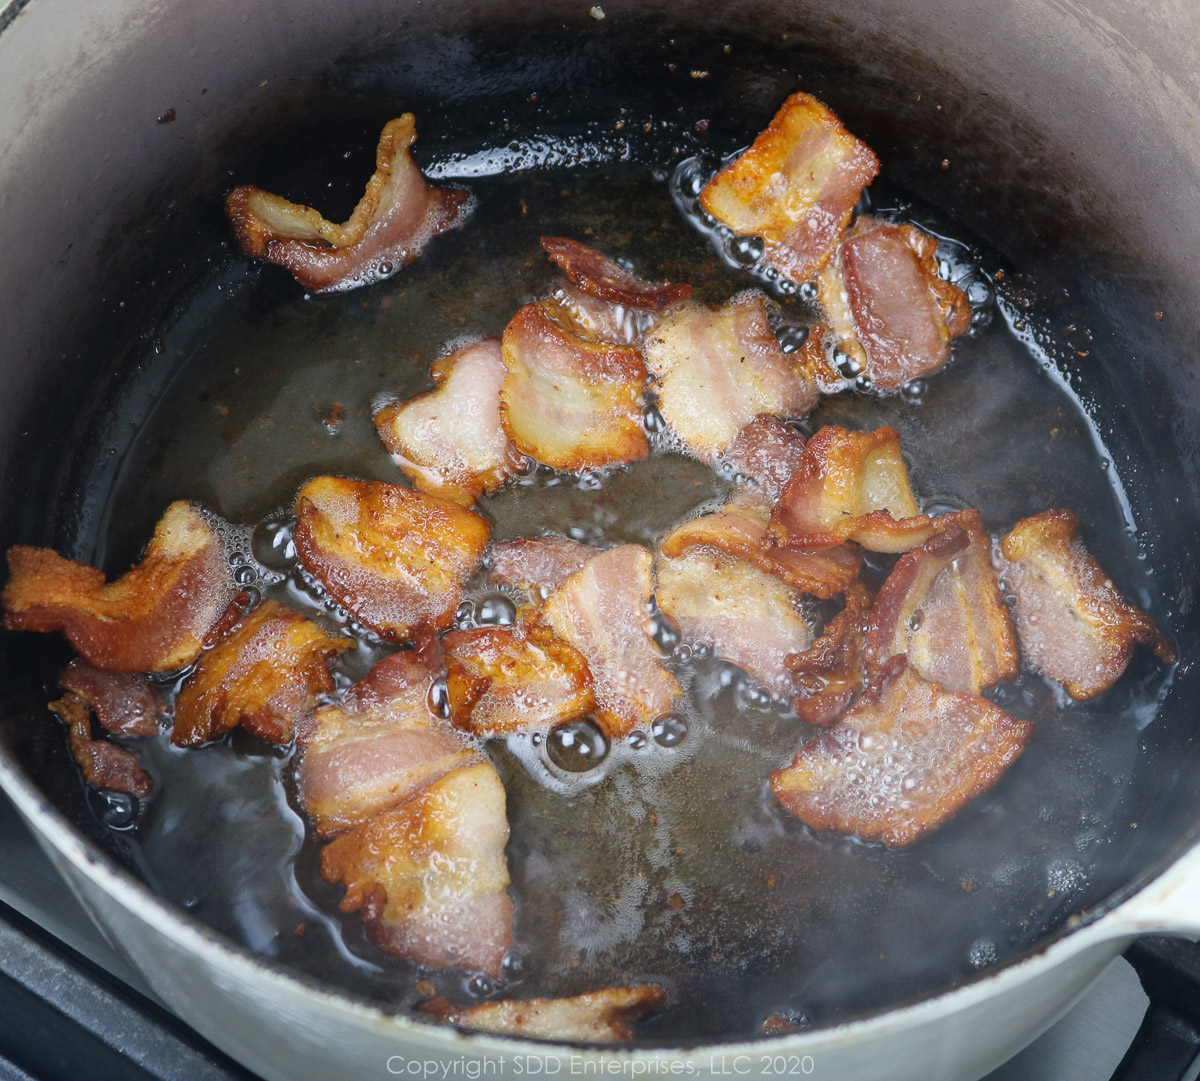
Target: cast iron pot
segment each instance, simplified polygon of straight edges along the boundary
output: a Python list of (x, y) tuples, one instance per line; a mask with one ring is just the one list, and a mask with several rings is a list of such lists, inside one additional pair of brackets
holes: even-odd
[[(628, 1071), (763, 1072), (765, 1055), (817, 1078), (978, 1078), (1054, 1022), (1137, 933), (1200, 934), (1199, 753), (1192, 739), (1196, 644), (1193, 589), (1200, 462), (1200, 403), (1194, 354), (1199, 313), (1200, 11), (1188, 5), (1013, 0), (1009, 3), (787, 2), (731, 5), (605, 3), (601, 10), (559, 3), (252, 3), (35, 0), (9, 3), (0, 17), (0, 300), (4, 321), (0, 447), (5, 466), (1, 541), (46, 544), (88, 560), (102, 528), (108, 465), (96, 455), (121, 449), (98, 439), (150, 408), (155, 380), (139, 382), (141, 397), (122, 392), (152, 333), (187, 286), (146, 274), (147, 255), (187, 236), (190, 208), (222, 192), (239, 144), (294, 113), (310, 88), (352, 72), (407, 71), (428, 93), (468, 110), (538, 92), (557, 101), (570, 121), (656, 91), (652, 69), (682, 60), (675, 40), (760, 42), (764, 54), (836, 58), (843, 95), (859, 80), (886, 119), (871, 136), (892, 175), (950, 213), (1029, 273), (1041, 299), (1072, 291), (1090, 313), (1097, 354), (1080, 370), (1067, 369), (1115, 461), (1182, 659), (1158, 716), (1143, 730), (1139, 756), (1110, 826), (1111, 850), (1088, 895), (1029, 952), (943, 993), (846, 1023), (749, 1045), (588, 1052), (454, 1032), (386, 1014), (265, 963), (159, 899), (123, 867), (73, 789), (46, 768), (44, 704), (57, 658), (26, 638), (5, 640), (1, 783), (87, 909), (165, 1003), (230, 1054), (267, 1078), (384, 1077), (429, 1064), (535, 1055), (545, 1073), (566, 1072), (584, 1062)], [(765, 120), (786, 90), (775, 67), (748, 59), (726, 79), (719, 107)], [(516, 43), (557, 42), (543, 52)]]

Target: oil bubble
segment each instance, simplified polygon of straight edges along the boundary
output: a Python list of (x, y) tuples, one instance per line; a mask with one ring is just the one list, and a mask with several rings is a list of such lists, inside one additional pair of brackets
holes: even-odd
[(295, 564), (297, 556), (293, 538), (294, 518), (289, 517), (269, 519), (262, 522), (254, 529), (251, 540), (251, 548), (254, 559), (269, 571), (286, 572)]
[(139, 806), (138, 800), (133, 796), (125, 793), (112, 791), (89, 789), (88, 798), (94, 814), (103, 825), (111, 829), (126, 829), (133, 825), (138, 816)]
[(609, 742), (592, 719), (584, 719), (565, 723), (552, 730), (546, 740), (546, 752), (552, 763), (567, 772), (580, 773), (588, 771), (599, 765), (609, 753)]
[(476, 622), (482, 625), (488, 625), (511, 626), (516, 620), (516, 606), (510, 598), (502, 594), (494, 594), (485, 597), (478, 602), (476, 608)]
[(651, 732), (655, 742), (664, 747), (673, 747), (682, 742), (688, 733), (688, 726), (686, 721), (681, 717), (672, 714), (660, 718), (653, 722)]

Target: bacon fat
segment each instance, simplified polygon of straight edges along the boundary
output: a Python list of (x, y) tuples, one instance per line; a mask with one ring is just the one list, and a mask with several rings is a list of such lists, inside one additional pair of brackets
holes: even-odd
[(599, 553), (599, 549), (565, 537), (550, 536), (541, 538), (524, 538), (494, 544), (490, 550), (489, 578), (498, 584), (520, 588), (536, 600), (541, 600), (562, 586), (569, 577), (584, 566), (587, 561)]

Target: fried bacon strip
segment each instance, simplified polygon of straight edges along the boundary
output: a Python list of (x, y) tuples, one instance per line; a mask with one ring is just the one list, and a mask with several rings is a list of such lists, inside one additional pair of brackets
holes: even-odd
[(879, 161), (871, 150), (846, 130), (834, 113), (807, 93), (792, 94), (746, 152), (719, 172), (699, 195), (703, 209), (738, 234), (763, 237), (766, 261), (798, 285), (810, 280), (832, 253), (863, 190), (879, 172)]
[(983, 697), (943, 691), (939, 685), (921, 680), (901, 655), (885, 663), (862, 698), (834, 726), (800, 748), (791, 766), (771, 774), (771, 787), (784, 808), (815, 830), (849, 834), (897, 847), (905, 847), (949, 820), (969, 801), (991, 787), (1022, 751), (1032, 732), (1033, 723), (1012, 718)]
[(1123, 596), (1079, 539), (1080, 523), (1071, 510), (1053, 509), (1021, 520), (1003, 540), (1001, 548), (1005, 563), (1000, 572), (1007, 588), (1014, 596), (1016, 624), (1022, 654), (1034, 669), (1063, 685), (1073, 698), (1087, 701), (1111, 687), (1126, 669), (1137, 644), (1148, 646), (1163, 663), (1173, 663), (1176, 655), (1169, 641), (1151, 619)]
[(350, 638), (330, 638), (315, 623), (269, 599), (256, 607), (230, 635), (200, 659), (194, 672), (186, 679), (175, 701), (175, 718), (171, 739), (177, 746), (194, 746), (216, 738), (240, 725), (266, 741), (282, 744), (291, 740), (296, 721), (311, 709), (320, 695), (332, 693), (335, 685), (325, 662), (354, 643)]
[(300, 561), (351, 615), (384, 637), (398, 642), (410, 637), (416, 627), (427, 623), (440, 630), (451, 623), (464, 583), (474, 574), (491, 530), (486, 519), (452, 502), (387, 483), (320, 477), (308, 482), (296, 496), (294, 541)]
[(936, 262), (937, 240), (913, 225), (892, 225), (873, 218), (860, 218), (839, 245), (835, 257), (824, 266), (817, 279), (820, 297), (837, 345), (864, 365), (873, 385), (886, 391), (938, 370), (950, 359), (950, 341), (970, 328), (971, 308), (964, 291), (939, 277)]
[(463, 1028), (500, 1034), (578, 1043), (613, 1043), (630, 1041), (634, 1035), (634, 1023), (646, 1014), (661, 1009), (667, 1000), (664, 991), (656, 985), (642, 985), (633, 987), (610, 987), (568, 998), (490, 1001), (471, 1007), (456, 1006), (443, 997), (431, 999), (420, 1007), (421, 1012)]
[(876, 597), (872, 612), (868, 651), (875, 666), (902, 652), (922, 678), (941, 684), (947, 690), (979, 694), (982, 689), (1017, 678), (1019, 658), (1011, 616), (1003, 600), (991, 561), (990, 540), (978, 511), (966, 510), (941, 518), (932, 537), (900, 558)]
[(656, 387), (661, 414), (689, 450), (704, 461), (712, 461), (733, 445), (741, 429), (761, 413), (797, 416), (806, 414), (815, 404), (820, 393), (808, 360), (784, 353), (769, 324), (764, 295), (746, 292), (715, 311), (693, 301), (679, 305), (646, 336), (643, 347), (646, 363), (658, 381)]
[(159, 733), (159, 718), (168, 714), (167, 706), (155, 686), (142, 673), (114, 673), (93, 668), (83, 660), (74, 659), (60, 675), (58, 684), (88, 704), (104, 731), (117, 735), (136, 737), (147, 737)]
[(650, 453), (642, 423), (642, 400), (647, 371), (637, 348), (592, 340), (578, 335), (550, 317), (557, 305), (545, 302), (524, 306), (509, 323), (503, 334), (503, 359), (506, 370), (500, 398), (501, 421), (508, 438), (519, 451), (557, 469), (576, 471), (644, 459)]
[(865, 643), (869, 627), (868, 616), (871, 605), (870, 593), (861, 582), (856, 582), (846, 589), (844, 608), (830, 623), (808, 651), (788, 657), (786, 663), (793, 676), (796, 696), (793, 702), (794, 711), (807, 723), (828, 727), (841, 716), (867, 687), (868, 673)]
[(222, 540), (202, 513), (192, 503), (172, 502), (160, 520), (140, 562), (120, 578), (106, 584), (102, 571), (64, 558), (48, 549), (14, 545), (8, 552), (10, 577), (0, 597), (4, 612), (4, 625), (8, 630), (62, 631), (75, 650), (96, 668), (122, 672), (163, 672), (185, 667), (199, 654), (208, 632), (233, 600), (235, 590)]
[(653, 591), (652, 558), (648, 550), (636, 545), (624, 545), (595, 555), (543, 604), (539, 618), (583, 655), (593, 676), (597, 719), (611, 739), (617, 739), (669, 712), (681, 690), (675, 678), (662, 665), (649, 635), (650, 604)]
[(499, 737), (517, 732), (544, 729), (590, 712), (596, 706), (592, 675), (582, 654), (543, 625), (524, 622), (514, 627), (484, 627), (445, 634), (443, 641), (452, 724), (460, 730), (481, 737)]
[(407, 112), (384, 126), (377, 149), (375, 170), (349, 220), (341, 226), (328, 221), (315, 210), (247, 185), (235, 188), (226, 196), (225, 209), (243, 254), (287, 268), (300, 285), (315, 292), (344, 291), (371, 282), (385, 279), (415, 259), (434, 236), (461, 223), (469, 197), (467, 192), (430, 186), (409, 154), (416, 137), (415, 118)]
[(806, 440), (797, 430), (769, 412), (758, 415), (740, 430), (725, 456), (726, 463), (737, 472), (739, 476), (756, 484), (764, 496), (773, 502), (778, 498), (791, 475), (800, 463)]
[(398, 805), (449, 772), (482, 761), (481, 754), (430, 709), (429, 700), (432, 683), (440, 673), (440, 664), (434, 665), (418, 651), (403, 650), (378, 662), (364, 679), (349, 690), (341, 703), (322, 707), (298, 727), (297, 742), (302, 751), (297, 777), (299, 798), (320, 837), (330, 837), (361, 825), (377, 814)]
[(504, 851), (509, 835), (504, 788), (493, 766), (483, 762), (448, 773), (409, 799), (328, 843), (320, 854), (321, 874), (328, 883), (342, 883), (348, 888), (340, 906), (343, 912), (360, 911), (369, 937), (382, 951), (431, 967), (481, 972), (496, 978), (512, 939), (513, 905), (506, 892), (509, 876)]
[(658, 582), (656, 597), (659, 609), (674, 620), (685, 638), (711, 643), (718, 656), (744, 670), (777, 698), (790, 698), (792, 679), (785, 662), (789, 654), (803, 652), (812, 645), (812, 629), (796, 607), (798, 592), (748, 562), (712, 548), (693, 546), (677, 558), (660, 560), (656, 568)]
[(574, 239), (563, 237), (541, 237), (541, 245), (549, 256), (575, 285), (585, 293), (607, 303), (643, 310), (660, 311), (690, 297), (693, 289), (689, 284), (651, 284), (629, 273), (594, 249)]
[(499, 396), (505, 375), (499, 339), (489, 338), (460, 349), (436, 362), (431, 369), (436, 388), (406, 401), (384, 407), (373, 420), (383, 441), (395, 461), (419, 490), (469, 506), (487, 492), (494, 491), (519, 470), (524, 461), (505, 435), (500, 419)]
[(549, 297), (540, 302), (541, 313), (553, 324), (568, 334), (595, 343), (606, 343), (622, 346), (639, 346), (647, 328), (657, 324), (659, 317), (658, 313), (599, 300), (568, 281), (557, 286)]
[(807, 551), (817, 551), (853, 540), (868, 549), (883, 552), (903, 552), (927, 539), (935, 529), (933, 519), (918, 513), (900, 451), (899, 435), (889, 426), (868, 433), (826, 425), (807, 442), (799, 465), (789, 480), (771, 516), (771, 532), (784, 546)]
[(586, 562), (599, 553), (599, 549), (565, 537), (550, 536), (541, 538), (526, 538), (494, 544), (490, 550), (490, 579), (498, 584), (520, 588), (539, 601), (561, 587), (569, 577), (584, 566)]
[(153, 782), (132, 753), (106, 741), (92, 739), (89, 707), (87, 701), (69, 690), (65, 696), (51, 703), (47, 707), (67, 725), (71, 752), (82, 771), (86, 782), (93, 788), (124, 793), (140, 799), (146, 798), (153, 791)]

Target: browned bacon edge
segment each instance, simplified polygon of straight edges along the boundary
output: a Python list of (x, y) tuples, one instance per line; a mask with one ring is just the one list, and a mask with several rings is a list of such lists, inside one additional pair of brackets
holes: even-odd
[(851, 706), (868, 685), (868, 670), (864, 648), (871, 605), (870, 592), (862, 582), (855, 582), (846, 589), (844, 609), (828, 623), (823, 633), (806, 652), (789, 656), (786, 663), (793, 674), (797, 694), (793, 702), (794, 711), (807, 723), (829, 728)]
[(91, 737), (90, 714), (87, 702), (69, 690), (65, 696), (51, 703), (47, 706), (67, 725), (71, 752), (82, 771), (86, 782), (93, 788), (124, 793), (143, 800), (153, 792), (153, 782), (132, 753), (104, 740), (96, 740)]
[(629, 273), (594, 249), (576, 240), (565, 237), (541, 237), (541, 245), (548, 255), (579, 288), (589, 295), (606, 302), (644, 310), (659, 311), (692, 296), (692, 287), (687, 284), (651, 284)]

